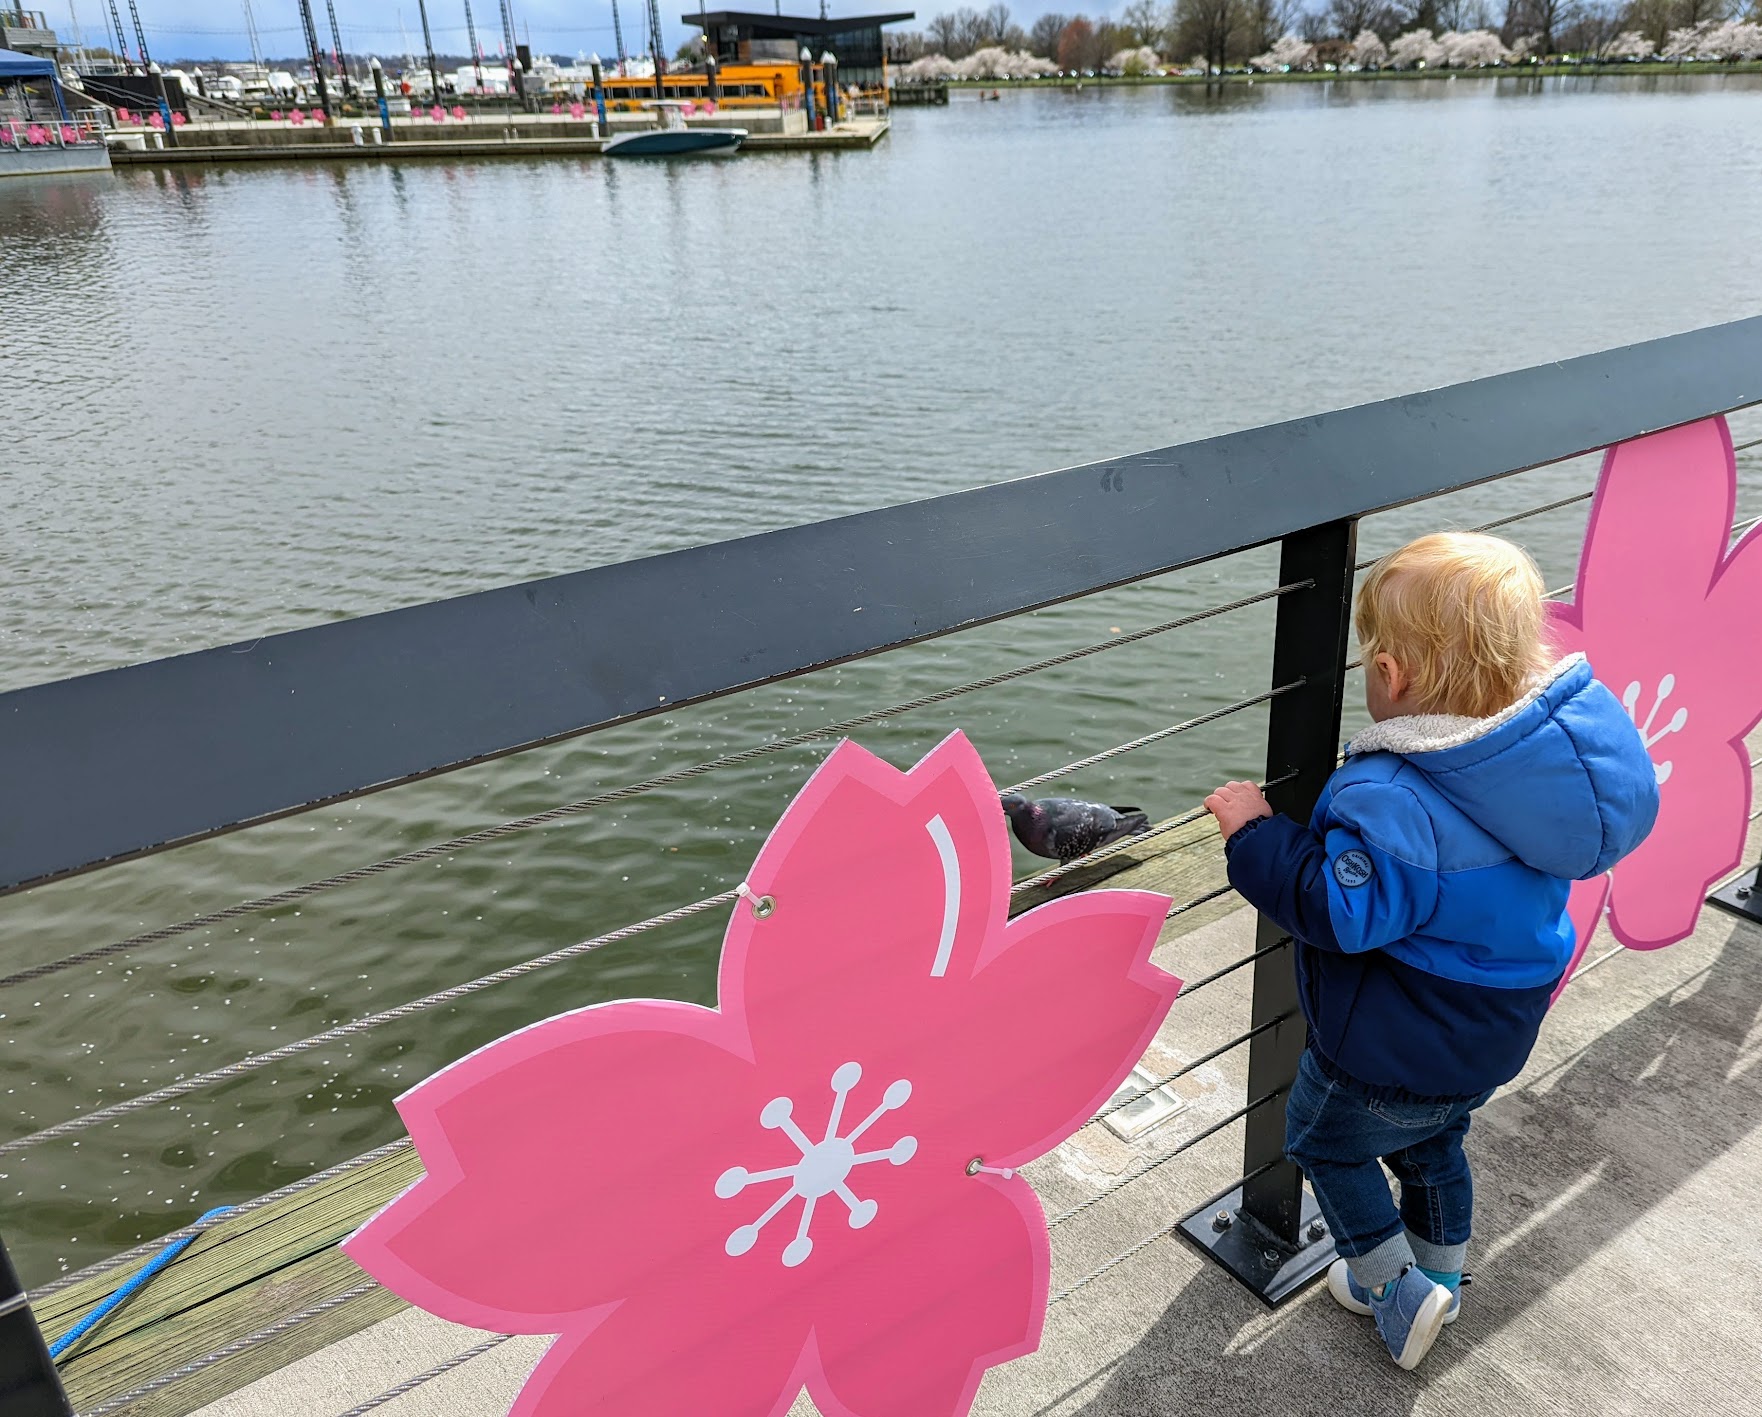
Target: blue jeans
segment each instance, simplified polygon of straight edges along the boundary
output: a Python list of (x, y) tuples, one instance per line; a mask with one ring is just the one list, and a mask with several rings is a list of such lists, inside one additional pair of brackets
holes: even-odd
[[(1306, 1173), (1336, 1244), (1360, 1284), (1374, 1288), (1396, 1277), (1410, 1262), (1441, 1273), (1461, 1270), (1472, 1221), (1472, 1180), (1463, 1145), (1473, 1111), (1489, 1099), (1491, 1091), (1466, 1101), (1437, 1103), (1386, 1102), (1370, 1099), (1326, 1076), (1306, 1050), (1288, 1098), (1285, 1152)], [(1396, 1176), (1402, 1190), (1399, 1210), (1392, 1199), (1383, 1164)]]

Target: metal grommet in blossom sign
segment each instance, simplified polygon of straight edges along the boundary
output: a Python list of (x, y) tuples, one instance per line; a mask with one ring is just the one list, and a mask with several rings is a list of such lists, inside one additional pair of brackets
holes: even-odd
[(969, 1176), (974, 1176), (982, 1173), (995, 1175), (1005, 1179), (1011, 1179), (1015, 1174), (1014, 1168), (995, 1168), (984, 1165), (982, 1157), (975, 1156), (966, 1164), (965, 1173)]
[(736, 894), (750, 903), (754, 917), (762, 920), (770, 917), (776, 911), (776, 900), (770, 895), (757, 895), (745, 881), (736, 886)]

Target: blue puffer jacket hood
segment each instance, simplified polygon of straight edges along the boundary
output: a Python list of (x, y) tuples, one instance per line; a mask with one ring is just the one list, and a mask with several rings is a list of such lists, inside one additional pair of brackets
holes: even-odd
[(1353, 738), (1348, 753), (1395, 752), (1422, 771), (1438, 792), (1526, 865), (1561, 879), (1585, 879), (1598, 875), (1635, 848), (1650, 831), (1658, 810), (1658, 789), (1645, 746), (1618, 699), (1594, 675), (1583, 654), (1562, 660), (1547, 679), (1510, 708), (1489, 720), (1437, 715), (1405, 716), (1374, 724)]

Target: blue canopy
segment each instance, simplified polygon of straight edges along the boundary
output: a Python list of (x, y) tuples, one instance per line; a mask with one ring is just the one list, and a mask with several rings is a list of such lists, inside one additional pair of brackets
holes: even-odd
[(7, 49), (0, 49), (0, 79), (17, 79), (39, 77), (55, 77), (58, 71), (53, 61), (35, 57)]

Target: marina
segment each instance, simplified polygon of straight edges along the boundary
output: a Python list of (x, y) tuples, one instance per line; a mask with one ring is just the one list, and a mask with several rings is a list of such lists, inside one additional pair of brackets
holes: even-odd
[[(1743, 1411), (1756, 1304), (1720, 1279), (1758, 1259), (1728, 1208), (1758, 1164), (1759, 925), (1711, 905), (1671, 948), (1633, 951), (1600, 932), (1524, 1074), (1475, 1123), (1482, 1211), (1464, 1316), (1416, 1376), (1369, 1365), (1366, 1333), (1313, 1285), (1271, 1309), (1191, 1234), (1261, 1234), (1249, 1188), (1290, 1201), (1265, 1126), (1294, 1040), (1270, 942), (1232, 893), (1200, 796), (1222, 776), (1315, 781), (1362, 710), (1338, 595), (1367, 558), (1433, 526), (1494, 526), (1533, 549), (1556, 599), (1570, 598), (1603, 447), (1723, 413), (1733, 442), (1733, 532), (1762, 516), (1762, 398), (1754, 305), (1754, 78), (1729, 80), (1420, 84), (1018, 93), (808, 127), (804, 109), (725, 105), (689, 122), (750, 129), (739, 163), (472, 162), (476, 156), (594, 155), (604, 140), (569, 112), (336, 122), (191, 118), (173, 146), (116, 147), (116, 170), (0, 183), (0, 278), (8, 303), (0, 400), (18, 440), (0, 543), (15, 574), (0, 619), (0, 747), (30, 830), (4, 834), (0, 1022), (11, 1122), (0, 1142), (6, 1240), (43, 1339), (57, 1346), (172, 1244), (183, 1248), (56, 1356), (70, 1409), (86, 1417), (505, 1413), (549, 1339), (445, 1322), (371, 1280), (337, 1245), (423, 1172), (391, 1099), (459, 1057), (562, 1009), (640, 997), (713, 1003), (717, 957), (764, 833), (843, 736), (903, 769), (963, 728), (1003, 784), (1147, 806), (1152, 831), (1060, 872), (1016, 849), (1011, 912), (1112, 887), (1170, 898), (1154, 960), (1187, 983), (1134, 1075), (1151, 1123), (1122, 1130), (1126, 1092), (1026, 1171), (1052, 1239), (1044, 1341), (983, 1378), (972, 1409), (989, 1417), (1217, 1412)], [(1746, 744), (1748, 820), (1723, 896), (1760, 887), (1755, 733)], [(1310, 1274), (1302, 1207), (1270, 1240), (1270, 1276)], [(1701, 237), (1690, 258), (1623, 186), (1643, 188)], [(1059, 1055), (1052, 1031), (989, 1070), (1003, 1080)], [(698, 1133), (702, 1112), (657, 1110), (659, 1145)], [(652, 121), (609, 110), (614, 134)]]

